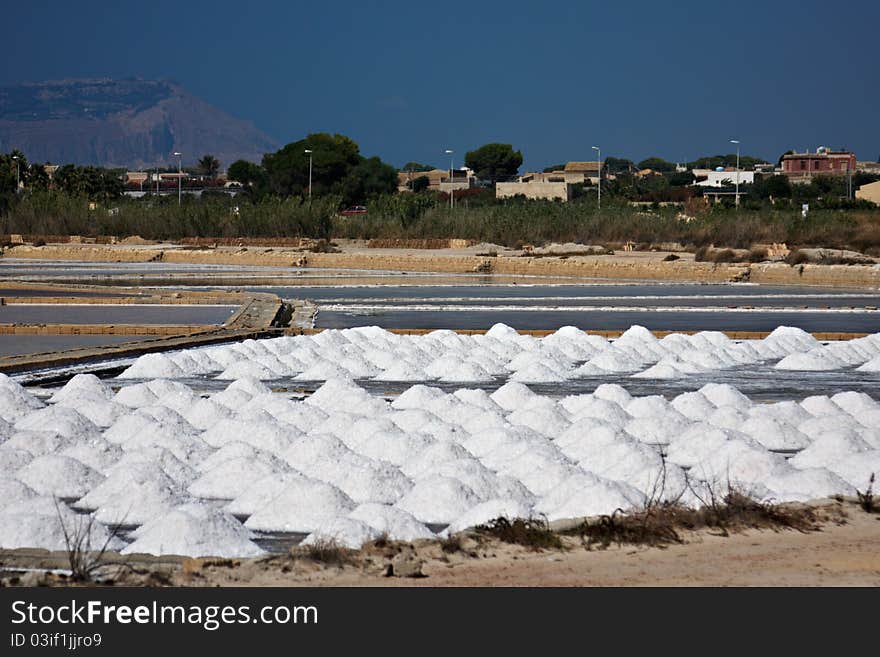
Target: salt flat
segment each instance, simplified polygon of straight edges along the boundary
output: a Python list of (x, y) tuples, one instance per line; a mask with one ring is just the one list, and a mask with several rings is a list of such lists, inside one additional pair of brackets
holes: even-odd
[[(48, 396), (38, 396), (3, 375), (0, 385), (0, 547), (64, 548), (62, 527), (94, 515), (98, 543), (117, 522), (130, 529), (112, 545), (126, 553), (243, 556), (260, 555), (265, 534), (304, 534), (306, 544), (329, 537), (352, 548), (382, 534), (405, 541), (455, 531), (501, 516), (543, 516), (550, 520), (600, 514), (642, 505), (650, 495), (698, 506), (711, 489), (730, 482), (765, 500), (801, 501), (864, 490), (871, 473), (880, 470), (880, 403), (864, 392), (846, 391), (830, 395), (802, 394), (768, 404), (753, 400), (729, 384), (712, 382), (676, 395), (634, 395), (618, 383), (602, 383), (589, 393), (565, 394), (563, 385), (580, 377), (667, 381), (719, 374), (747, 365), (760, 371), (861, 370), (860, 377), (876, 378), (880, 335), (824, 345), (799, 329), (781, 327), (763, 340), (732, 341), (714, 332), (658, 338), (637, 326), (613, 342), (567, 327), (544, 338), (524, 336), (501, 324), (484, 335), (464, 336), (442, 330), (420, 336), (398, 336), (374, 327), (256, 341), (143, 356), (112, 382), (80, 374)], [(307, 397), (272, 390), (267, 383), (280, 378), (317, 383)], [(357, 381), (387, 381), (404, 386), (400, 395), (374, 395)]]

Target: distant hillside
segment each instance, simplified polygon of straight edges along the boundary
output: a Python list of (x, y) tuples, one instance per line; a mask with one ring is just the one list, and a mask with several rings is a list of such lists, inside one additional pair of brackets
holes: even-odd
[(206, 153), (214, 154), (224, 167), (239, 158), (259, 162), (263, 154), (278, 149), (278, 144), (247, 121), (237, 119), (187, 92), (177, 85), (166, 81), (92, 79), (43, 82), (0, 88), (0, 153), (18, 148), (32, 161), (39, 162), (87, 164), (137, 169), (157, 165), (166, 166), (176, 161), (171, 154), (176, 151), (184, 153), (184, 161), (192, 163)]

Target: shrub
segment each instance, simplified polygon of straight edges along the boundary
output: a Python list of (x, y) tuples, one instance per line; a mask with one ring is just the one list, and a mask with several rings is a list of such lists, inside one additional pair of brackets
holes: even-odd
[(712, 255), (712, 261), (716, 263), (730, 263), (737, 262), (738, 259), (735, 253), (732, 249), (724, 249), (714, 252)]
[(875, 480), (875, 475), (873, 472), (870, 476), (867, 489), (863, 494), (860, 490), (856, 491), (859, 505), (866, 513), (875, 513), (880, 511), (874, 496), (873, 487)]
[(340, 546), (337, 541), (330, 539), (320, 539), (306, 546), (298, 546), (292, 549), (291, 556), (301, 556), (316, 563), (341, 567), (354, 562), (353, 551), (347, 548)]
[(562, 549), (562, 543), (559, 535), (552, 531), (544, 520), (538, 519), (525, 519), (519, 518), (511, 521), (504, 517), (500, 517), (476, 528), (478, 533), (493, 537), (503, 542), (525, 546), (536, 551), (549, 548)]
[(793, 266), (803, 264), (809, 262), (809, 258), (807, 254), (803, 252), (798, 249), (795, 249), (788, 254), (785, 259), (786, 263)]
[(753, 263), (766, 261), (768, 257), (768, 252), (766, 248), (751, 248), (749, 255), (749, 262)]

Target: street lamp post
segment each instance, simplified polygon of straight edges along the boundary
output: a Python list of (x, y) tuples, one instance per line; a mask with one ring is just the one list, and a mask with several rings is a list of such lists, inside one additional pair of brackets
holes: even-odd
[(20, 189), (20, 161), (19, 156), (13, 156), (12, 158), (16, 163), (16, 194), (18, 194)]
[(175, 152), (172, 154), (178, 158), (178, 202), (179, 206), (181, 205), (182, 193), (182, 153), (178, 152)]
[(453, 150), (447, 148), (445, 151), (446, 154), (450, 155), (450, 208), (454, 208), (454, 187), (452, 183), (454, 182), (453, 177), (453, 169), (454, 171), (453, 162)]
[(596, 146), (592, 146), (592, 149), (597, 151), (597, 157), (598, 187), (598, 209), (601, 210), (601, 170), (602, 166), (601, 155), (601, 151), (600, 147)]
[(308, 193), (309, 201), (311, 204), (312, 196), (312, 157), (313, 151), (308, 149), (303, 152), (309, 155), (309, 178)]
[(735, 205), (738, 210), (740, 204), (740, 196), (739, 192), (740, 178), (740, 141), (731, 139), (729, 143), (735, 144), (737, 148), (736, 151), (736, 170), (735, 193)]

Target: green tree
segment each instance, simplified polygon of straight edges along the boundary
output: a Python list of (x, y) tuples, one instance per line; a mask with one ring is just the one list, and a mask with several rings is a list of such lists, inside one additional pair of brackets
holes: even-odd
[(765, 177), (757, 177), (753, 187), (754, 195), (760, 198), (791, 198), (792, 194), (792, 190), (791, 185), (787, 177), (783, 175), (774, 175)]
[(435, 169), (436, 167), (429, 165), (411, 161), (406, 163), (399, 171), (406, 172), (425, 172), (430, 171)]
[(57, 188), (72, 195), (76, 195), (85, 194), (86, 186), (85, 181), (80, 168), (70, 164), (66, 164), (57, 169), (54, 176), (54, 181)]
[(16, 185), (19, 180), (24, 187), (28, 187), (28, 179), (30, 167), (26, 157), (21, 151), (14, 149), (8, 154), (0, 156), (0, 193), (9, 193), (14, 194), (16, 191)]
[(205, 154), (198, 162), (198, 169), (201, 174), (211, 179), (216, 179), (220, 169), (220, 162), (217, 158), (210, 154)]
[(29, 189), (34, 190), (44, 190), (48, 189), (50, 181), (44, 165), (38, 164), (32, 164), (28, 167), (27, 178), (27, 184)]
[(265, 184), (267, 180), (267, 176), (265, 170), (259, 165), (249, 161), (243, 160), (237, 160), (230, 165), (227, 171), (227, 179), (238, 182), (247, 187), (261, 186)]
[(397, 188), (397, 171), (393, 166), (383, 163), (379, 157), (361, 158), (360, 162), (354, 167), (350, 171), (343, 180), (341, 190), (344, 203), (350, 205), (363, 202), (372, 197), (382, 194), (393, 194)]
[(120, 177), (113, 171), (99, 167), (90, 166), (80, 167), (69, 164), (61, 167), (55, 172), (54, 179), (55, 186), (68, 194), (86, 196), (93, 201), (106, 201), (115, 199), (120, 197), (124, 190), (124, 185)]
[(654, 157), (650, 157), (643, 160), (638, 163), (638, 169), (650, 169), (659, 173), (674, 172), (676, 168), (675, 164), (656, 156)]
[[(737, 163), (737, 156), (735, 152), (730, 154), (701, 157), (694, 161), (687, 164), (688, 168), (707, 169), (714, 169), (718, 167), (736, 167)], [(739, 159), (739, 165), (741, 169), (752, 169), (758, 164), (768, 164), (763, 159), (747, 155), (741, 155)]]
[(603, 168), (606, 173), (615, 175), (625, 173), (631, 173), (636, 167), (634, 163), (631, 160), (627, 159), (612, 157), (605, 158)]
[(695, 182), (695, 177), (689, 170), (684, 172), (673, 172), (666, 175), (670, 185), (674, 187), (686, 187), (691, 185)]
[(318, 196), (341, 191), (343, 181), (353, 168), (361, 162), (358, 145), (347, 136), (336, 134), (319, 133), (309, 135), (304, 139), (288, 144), (278, 151), (264, 156), (262, 164), (267, 173), (268, 185), (271, 191), (282, 196), (307, 195), (309, 185), (309, 154), (305, 150), (312, 150), (312, 186), (313, 194)]
[(478, 179), (487, 180), (493, 184), (499, 180), (504, 180), (515, 176), (523, 160), (521, 151), (514, 151), (511, 144), (490, 143), (483, 146), (474, 151), (467, 152), (465, 156), (465, 165), (474, 170)]
[(411, 190), (416, 193), (421, 192), (429, 188), (430, 182), (429, 178), (426, 176), (420, 176), (411, 181)]

